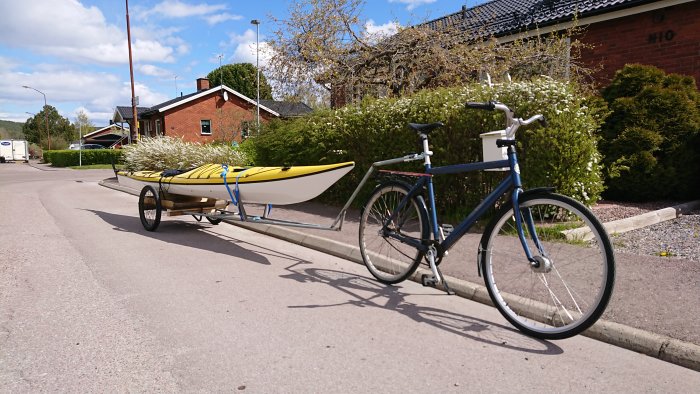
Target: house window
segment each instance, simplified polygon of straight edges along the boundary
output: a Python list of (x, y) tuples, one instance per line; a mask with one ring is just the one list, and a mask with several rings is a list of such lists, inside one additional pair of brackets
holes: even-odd
[(158, 119), (156, 120), (155, 121), (155, 132), (157, 136), (158, 136), (162, 135), (161, 130), (161, 121), (162, 120)]
[(211, 124), (210, 120), (201, 120), (201, 134), (204, 135), (211, 135)]

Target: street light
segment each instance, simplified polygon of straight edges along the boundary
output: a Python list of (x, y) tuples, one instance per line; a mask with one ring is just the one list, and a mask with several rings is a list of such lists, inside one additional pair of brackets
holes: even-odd
[(31, 89), (34, 90), (39, 93), (44, 97), (45, 104), (44, 108), (46, 129), (48, 141), (48, 150), (51, 150), (51, 142), (49, 129), (48, 122), (48, 115), (47, 104), (46, 95), (42, 92), (34, 88), (29, 86), (23, 85), (22, 87), (27, 89)]
[(257, 113), (256, 117), (257, 127), (257, 132), (260, 133), (260, 81), (259, 58), (259, 29), (260, 21), (256, 19), (251, 20), (251, 24), (256, 25), (256, 70), (257, 74), (256, 77), (257, 89), (256, 87), (257, 93)]

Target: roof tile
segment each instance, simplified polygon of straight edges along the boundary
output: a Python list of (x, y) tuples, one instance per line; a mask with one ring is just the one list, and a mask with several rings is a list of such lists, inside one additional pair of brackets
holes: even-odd
[(661, 0), (493, 0), (486, 3), (424, 23), (434, 29), (440, 29), (446, 25), (458, 27), (462, 31), (482, 36), (502, 36), (572, 20), (574, 16), (582, 18), (648, 3), (653, 3)]

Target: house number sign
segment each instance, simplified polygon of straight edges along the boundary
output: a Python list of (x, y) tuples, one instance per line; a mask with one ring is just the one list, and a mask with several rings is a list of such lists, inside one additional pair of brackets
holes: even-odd
[(666, 31), (657, 32), (649, 34), (648, 39), (648, 43), (652, 44), (659, 43), (669, 42), (673, 40), (676, 34), (673, 30), (668, 30)]

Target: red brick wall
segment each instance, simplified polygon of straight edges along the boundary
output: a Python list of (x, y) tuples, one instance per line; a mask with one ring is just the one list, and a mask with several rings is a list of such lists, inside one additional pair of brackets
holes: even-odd
[(657, 66), (669, 73), (678, 73), (695, 77), (696, 82), (700, 82), (700, 1), (689, 3), (589, 25), (580, 40), (593, 45), (593, 49), (584, 51), (582, 60), (592, 66), (603, 66), (602, 70), (596, 75), (596, 81), (605, 86), (618, 70), (628, 63), (637, 63)]
[[(241, 122), (249, 121), (252, 128), (255, 124), (256, 114), (256, 106), (228, 93), (228, 101), (224, 101), (220, 94), (216, 93), (192, 101), (164, 112), (164, 136), (183, 137), (184, 141), (205, 143), (216, 141), (230, 141), (232, 138), (239, 142), (241, 141)], [(201, 120), (210, 120), (211, 126), (211, 135), (201, 135)], [(266, 123), (272, 117), (262, 109), (260, 113), (261, 123)]]

